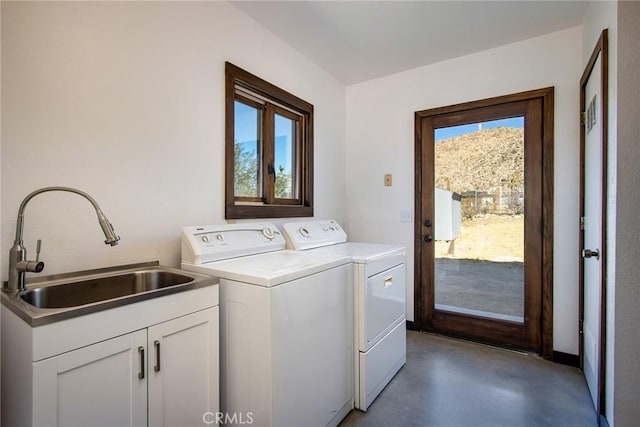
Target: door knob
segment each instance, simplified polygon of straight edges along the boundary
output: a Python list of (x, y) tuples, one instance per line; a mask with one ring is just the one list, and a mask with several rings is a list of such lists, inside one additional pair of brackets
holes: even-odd
[(593, 250), (587, 249), (583, 249), (582, 252), (582, 257), (585, 258), (594, 258), (599, 259), (600, 255), (599, 250), (597, 249)]
[(430, 234), (426, 234), (428, 235), (425, 235), (423, 239), (424, 239), (425, 243), (426, 241), (427, 243), (432, 241), (433, 239), (431, 235)]

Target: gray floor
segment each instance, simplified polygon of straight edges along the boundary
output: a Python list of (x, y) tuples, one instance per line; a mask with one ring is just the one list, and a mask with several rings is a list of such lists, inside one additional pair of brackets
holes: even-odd
[(341, 427), (356, 426), (419, 426), (432, 427), (503, 426), (508, 427), (531, 426), (571, 426), (588, 427), (597, 425), (595, 413), (583, 376), (578, 369), (546, 361), (536, 356), (424, 333), (408, 331), (407, 352), (407, 363), (373, 403), (366, 413), (354, 410), (341, 422)]

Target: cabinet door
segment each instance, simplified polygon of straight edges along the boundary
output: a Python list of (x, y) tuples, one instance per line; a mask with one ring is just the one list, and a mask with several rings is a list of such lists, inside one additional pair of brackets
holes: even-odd
[(80, 427), (93, 426), (147, 426), (147, 384), (146, 377), (140, 378), (146, 357), (144, 350), (147, 338), (146, 329), (105, 341), (34, 363), (34, 415), (34, 426), (76, 426)]
[(218, 321), (219, 311), (217, 306), (151, 327), (148, 331), (149, 365), (149, 426), (179, 426), (183, 427), (194, 426), (203, 427), (203, 418), (207, 423), (215, 421), (215, 414), (218, 410), (218, 387), (219, 369), (218, 346), (219, 340)]

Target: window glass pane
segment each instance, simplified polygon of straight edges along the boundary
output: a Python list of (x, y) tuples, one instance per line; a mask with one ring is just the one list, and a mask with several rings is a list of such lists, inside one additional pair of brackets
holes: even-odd
[(522, 323), (524, 318), (524, 116), (505, 119), (435, 129), (434, 173), (435, 181), (434, 201), (435, 205), (435, 309)]
[(236, 197), (245, 197), (260, 198), (262, 195), (260, 180), (261, 153), (260, 134), (260, 119), (261, 111), (251, 106), (236, 100), (234, 107), (235, 120), (234, 127), (234, 149), (235, 153), (234, 168), (234, 189)]
[(274, 198), (287, 199), (294, 199), (298, 198), (298, 175), (297, 171), (298, 131), (298, 125), (297, 121), (291, 119), (277, 114), (275, 114), (275, 129), (274, 156), (276, 177)]

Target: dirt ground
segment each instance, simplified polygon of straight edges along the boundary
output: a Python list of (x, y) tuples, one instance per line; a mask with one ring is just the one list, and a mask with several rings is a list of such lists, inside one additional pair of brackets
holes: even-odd
[(463, 221), (460, 235), (451, 247), (450, 242), (436, 241), (436, 304), (454, 311), (465, 310), (511, 316), (523, 318), (523, 303), (524, 281), (523, 273), (524, 251), (524, 217), (520, 215), (515, 216), (497, 215), (485, 215)]
[[(485, 215), (463, 220), (460, 234), (453, 244), (445, 241), (436, 241), (436, 258), (470, 259), (477, 260), (524, 262), (524, 215), (509, 216), (503, 215)], [(453, 254), (449, 251), (453, 247)]]
[(523, 264), (518, 262), (496, 262), (480, 260), (441, 258), (436, 261), (435, 272), (436, 281), (435, 298), (436, 305), (443, 309), (457, 311), (461, 309), (485, 313), (490, 313), (518, 318), (521, 322), (524, 312), (524, 287)]

